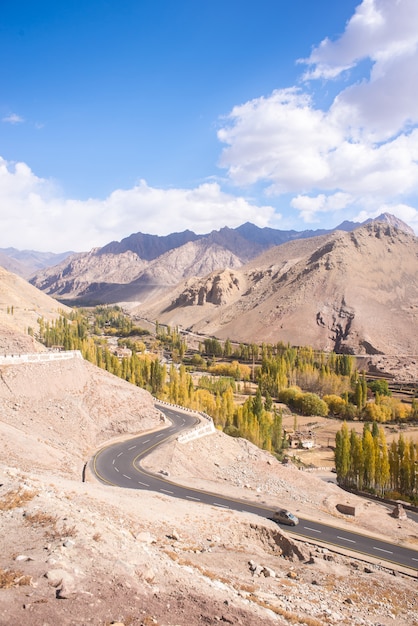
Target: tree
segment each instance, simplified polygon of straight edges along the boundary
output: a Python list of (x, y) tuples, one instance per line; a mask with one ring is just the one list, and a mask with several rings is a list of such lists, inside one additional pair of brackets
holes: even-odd
[(227, 338), (224, 344), (223, 354), (225, 358), (229, 358), (232, 354), (232, 346), (230, 341), (229, 338)]
[(384, 379), (380, 379), (378, 380), (372, 381), (368, 383), (368, 388), (375, 394), (389, 396), (393, 395), (389, 389), (388, 382)]
[(282, 416), (282, 411), (277, 412), (274, 409), (273, 422), (271, 432), (271, 441), (273, 449), (278, 452), (282, 450), (283, 444), (283, 439)]
[(328, 406), (318, 395), (311, 393), (304, 393), (306, 394), (301, 394), (297, 400), (296, 406), (301, 413), (305, 415), (316, 415), (325, 417), (328, 413)]
[(340, 430), (336, 434), (335, 459), (335, 463), (337, 475), (338, 484), (346, 485), (350, 469), (350, 438), (346, 422), (344, 422)]
[(361, 490), (363, 486), (363, 479), (364, 457), (362, 441), (354, 429), (352, 429), (350, 437), (350, 475), (356, 488)]
[(374, 489), (375, 485), (375, 442), (369, 428), (365, 428), (363, 434), (363, 442), (362, 440), (363, 448), (364, 460), (363, 483), (365, 487), (370, 489)]

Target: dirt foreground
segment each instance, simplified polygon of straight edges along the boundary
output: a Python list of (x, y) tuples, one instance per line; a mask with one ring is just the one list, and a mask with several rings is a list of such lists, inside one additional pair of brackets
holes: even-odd
[[(0, 569), (0, 626), (106, 625), (111, 624), (177, 626), (223, 623), (246, 626), (298, 624), (418, 625), (416, 591), (418, 579), (377, 563), (367, 563), (353, 556), (336, 554), (327, 548), (299, 541), (266, 519), (146, 492), (115, 488), (99, 484), (87, 473), (87, 481), (82, 483), (83, 469), (95, 450), (113, 438), (132, 435), (161, 427), (161, 417), (148, 393), (114, 377), (79, 358), (62, 362), (0, 366), (0, 510), (1, 532)], [(273, 506), (285, 506), (297, 514), (418, 547), (418, 524), (411, 519), (395, 520), (389, 508), (357, 498), (310, 473), (280, 464), (269, 454), (240, 439), (233, 439), (218, 432), (186, 444), (166, 444), (147, 459), (147, 466), (154, 471), (166, 470), (171, 480)], [(355, 517), (339, 514), (335, 505), (342, 502), (356, 507)]]

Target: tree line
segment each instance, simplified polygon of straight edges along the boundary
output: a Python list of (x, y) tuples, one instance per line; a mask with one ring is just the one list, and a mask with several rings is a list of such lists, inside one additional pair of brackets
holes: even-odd
[[(54, 323), (39, 319), (39, 338), (47, 346), (61, 346), (67, 350), (80, 350), (84, 358), (131, 383), (146, 389), (158, 398), (209, 414), (217, 427), (230, 435), (244, 437), (262, 448), (280, 453), (286, 444), (283, 438), (281, 413), (274, 408), (273, 400), (287, 405), (294, 411), (304, 415), (337, 416), (344, 419), (361, 418), (384, 422), (382, 415), (389, 420), (389, 410), (392, 419), (406, 418), (400, 415), (382, 383), (375, 391), (375, 401), (370, 401), (371, 390), (363, 376), (357, 373), (353, 356), (321, 352), (308, 347), (294, 347), (281, 343), (244, 346), (240, 344), (234, 347), (227, 339), (223, 345), (216, 339), (205, 340), (200, 346), (201, 354), (187, 355), (187, 344), (177, 328), (166, 327), (156, 324), (156, 336), (150, 340), (148, 351), (142, 340), (147, 331), (133, 326), (118, 307), (98, 307), (92, 311), (75, 310), (69, 315), (61, 315)], [(109, 347), (106, 335), (120, 336), (118, 343), (131, 348), (131, 354), (119, 357)], [(163, 349), (172, 355), (171, 364), (165, 364), (161, 359)], [(235, 402), (237, 391), (249, 396), (245, 401)], [(238, 361), (237, 353), (242, 354), (245, 362)], [(217, 360), (220, 347), (223, 360)]]
[(345, 421), (336, 435), (335, 456), (335, 464), (338, 482), (341, 486), (384, 496), (408, 498), (412, 502), (418, 503), (418, 444), (409, 439), (405, 439), (402, 434), (388, 445), (383, 427), (375, 422), (371, 425), (365, 422), (362, 434), (358, 434), (354, 429), (349, 430)]

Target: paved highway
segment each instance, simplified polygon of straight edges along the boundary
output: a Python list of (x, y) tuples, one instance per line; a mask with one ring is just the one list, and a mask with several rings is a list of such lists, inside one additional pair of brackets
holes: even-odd
[[(213, 493), (182, 486), (170, 481), (164, 473), (164, 467), (159, 475), (149, 473), (141, 467), (140, 461), (152, 452), (154, 448), (164, 442), (174, 438), (183, 430), (192, 428), (198, 421), (194, 415), (158, 404), (158, 408), (170, 419), (171, 425), (163, 429), (110, 445), (98, 451), (92, 460), (92, 467), (95, 474), (100, 481), (106, 484), (125, 488), (151, 490), (193, 502), (199, 502), (225, 509), (249, 512), (268, 519), (274, 510), (260, 505), (242, 500), (233, 499)], [(314, 543), (324, 544), (360, 553), (364, 556), (370, 556), (376, 559), (418, 571), (418, 551), (372, 538), (365, 535), (337, 528), (310, 520), (300, 518), (300, 523), (296, 528), (292, 528), (291, 532)], [(289, 527), (282, 527), (289, 531)]]

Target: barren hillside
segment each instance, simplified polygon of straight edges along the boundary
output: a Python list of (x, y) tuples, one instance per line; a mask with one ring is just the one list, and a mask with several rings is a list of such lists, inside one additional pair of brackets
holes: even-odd
[[(159, 296), (178, 283), (193, 276), (204, 276), (215, 270), (237, 268), (270, 248), (296, 239), (303, 240), (319, 235), (329, 234), (334, 231), (284, 231), (268, 228), (258, 228), (249, 222), (235, 229), (225, 227), (205, 235), (197, 235), (190, 231), (162, 236), (135, 233), (119, 242), (114, 241), (101, 248), (73, 255), (64, 262), (37, 272), (31, 279), (32, 283), (46, 293), (68, 303), (80, 302), (84, 304), (113, 303), (123, 301), (145, 302), (152, 296)], [(413, 235), (412, 229), (392, 215), (384, 214), (376, 219)], [(350, 231), (360, 224), (346, 222), (340, 225), (343, 231)]]
[(69, 309), (31, 285), (24, 279), (0, 267), (0, 353), (17, 354), (44, 351), (44, 347), (34, 340), (30, 332), (36, 333), (38, 329), (38, 320), (41, 316), (48, 320), (56, 319), (62, 311), (69, 311)]
[[(148, 493), (102, 486), (87, 474), (88, 482), (82, 483), (82, 468), (95, 449), (111, 438), (160, 427), (160, 417), (147, 393), (78, 359), (63, 362), (2, 366), (0, 384), (2, 410), (0, 429), (3, 454), (0, 469), (0, 513), (4, 535), (0, 561), (0, 625), (80, 624), (189, 625), (223, 622), (245, 626), (294, 623), (313, 625), (345, 623), (351, 624), (415, 624), (414, 579), (373, 564), (369, 565), (292, 539), (267, 520)], [(416, 522), (394, 520), (386, 508), (343, 493), (335, 486), (280, 463), (251, 444), (218, 433), (188, 444), (172, 444), (150, 457), (147, 465), (157, 472), (164, 467), (173, 480), (276, 506), (278, 501), (298, 514), (350, 527), (357, 526), (375, 535), (385, 535), (417, 546), (418, 530)], [(349, 521), (334, 508), (341, 501), (356, 505), (357, 517)]]
[(308, 345), (325, 350), (347, 351), (358, 354), (418, 355), (418, 336), (413, 330), (418, 322), (418, 238), (385, 224), (371, 223), (352, 232), (335, 232), (330, 235), (287, 243), (270, 250), (240, 269), (214, 273), (204, 278), (191, 280), (175, 289), (164, 300), (156, 299), (141, 306), (136, 310), (145, 317), (221, 338), (247, 342), (289, 342), (294, 345)]
[[(325, 624), (386, 625), (396, 623), (402, 626), (418, 624), (414, 572), (395, 572), (386, 564), (364, 562), (352, 555), (338, 555), (325, 546), (310, 545), (281, 530), (269, 520), (150, 492), (121, 489), (98, 483), (90, 473), (88, 463), (95, 451), (112, 440), (165, 426), (148, 393), (78, 358), (59, 361), (0, 365), (0, 515), (2, 534), (0, 557), (0, 624), (5, 626), (86, 625), (124, 624), (128, 626), (192, 626), (221, 623), (245, 626), (299, 624), (313, 626)], [(418, 524), (411, 519), (394, 519), (389, 508), (362, 500), (308, 473), (284, 465), (246, 441), (217, 433), (187, 444), (176, 442), (166, 445), (147, 458), (148, 469), (168, 472), (171, 480), (271, 506), (285, 506), (301, 516), (380, 536), (418, 547)], [(57, 315), (51, 300), (5, 274), (2, 284), (3, 301), (17, 310), (2, 315), (12, 317), (17, 328), (0, 326), (0, 342), (4, 348), (41, 348), (21, 343), (26, 336), (21, 329), (35, 315)], [(356, 507), (356, 517), (343, 516), (335, 506), (342, 502)]]

